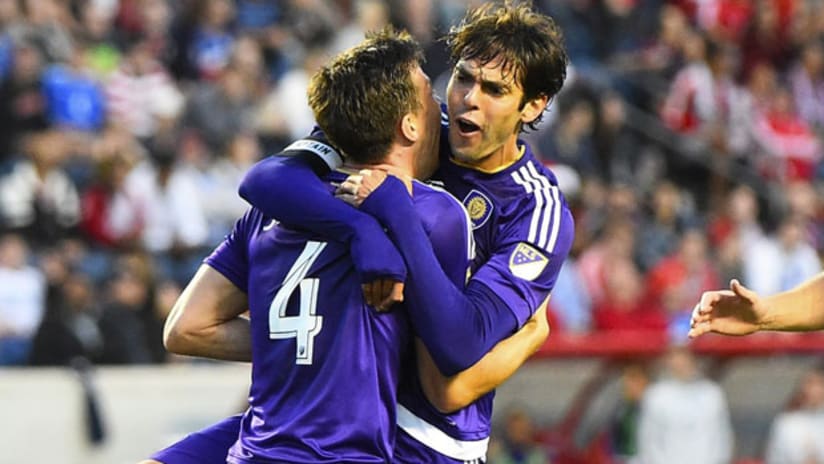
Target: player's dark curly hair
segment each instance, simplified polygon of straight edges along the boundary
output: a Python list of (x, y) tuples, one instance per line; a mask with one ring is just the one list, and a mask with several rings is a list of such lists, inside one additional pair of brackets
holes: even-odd
[(364, 42), (341, 54), (313, 75), (308, 88), (309, 103), (318, 124), (324, 131), (329, 140), (341, 150), (350, 159), (358, 163), (365, 164), (380, 162), (386, 154), (393, 140), (397, 125), (405, 113), (417, 111), (421, 107), (410, 72), (424, 60), (420, 45), (406, 31), (398, 31), (390, 27), (378, 32), (369, 34)]
[[(508, 0), (502, 3), (488, 3), (469, 11), (459, 24), (451, 28), (445, 38), (452, 60), (478, 60), (483, 66), (501, 57), (502, 72), (514, 72), (514, 78), (521, 86), (524, 92), (521, 107), (534, 98), (545, 96), (551, 100), (561, 89), (565, 80), (568, 61), (562, 34), (552, 18), (534, 10), (530, 2), (517, 2)], [(528, 124), (533, 130), (542, 117), (542, 114)]]

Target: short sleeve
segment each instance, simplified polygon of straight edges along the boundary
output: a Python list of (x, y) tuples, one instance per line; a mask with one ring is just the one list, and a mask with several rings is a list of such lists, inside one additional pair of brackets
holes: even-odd
[(237, 220), (232, 230), (206, 259), (204, 263), (215, 269), (240, 289), (246, 292), (248, 283), (248, 271), (249, 267), (248, 254), (249, 241), (255, 232), (254, 228), (259, 226), (262, 218), (260, 213), (254, 209), (250, 209), (241, 218)]

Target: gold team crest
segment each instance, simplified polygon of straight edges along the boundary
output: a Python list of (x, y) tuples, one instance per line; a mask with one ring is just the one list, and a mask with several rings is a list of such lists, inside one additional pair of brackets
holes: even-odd
[(487, 196), (477, 190), (472, 189), (467, 195), (463, 201), (465, 207), (472, 222), (473, 229), (477, 229), (483, 226), (488, 220), (491, 215), (494, 206)]
[(509, 268), (513, 275), (525, 280), (532, 281), (540, 275), (548, 263), (548, 259), (538, 250), (526, 243), (520, 242), (512, 254), (509, 261)]

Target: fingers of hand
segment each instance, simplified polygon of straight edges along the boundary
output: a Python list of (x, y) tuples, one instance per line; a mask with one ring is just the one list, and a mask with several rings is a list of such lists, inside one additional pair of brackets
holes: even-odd
[(750, 302), (755, 301), (756, 297), (755, 293), (741, 284), (737, 279), (733, 279), (730, 284), (731, 289), (734, 294)]
[(358, 172), (362, 179), (362, 183), (363, 187), (367, 190), (367, 195), (379, 187), (382, 182), (386, 179), (387, 173), (384, 171), (376, 169), (365, 169)]
[(393, 282), (392, 291), (392, 299), (399, 303), (404, 301), (404, 295), (403, 297), (404, 287), (404, 282)]
[(382, 298), (378, 308), (381, 311), (386, 311), (391, 310), (392, 306), (403, 301), (403, 283), (394, 281), (389, 279), (384, 279), (381, 284), (382, 289)]
[(390, 279), (379, 279), (362, 285), (362, 289), (364, 296), (365, 302), (381, 312), (390, 310), (393, 305), (403, 301), (403, 292), (404, 284)]
[(373, 306), (379, 311), (383, 310), (382, 307), (383, 300), (382, 287), (382, 282), (383, 281), (379, 280), (372, 283), (371, 290), (371, 299), (373, 302)]
[(362, 202), (362, 199), (355, 195), (346, 193), (338, 193), (334, 196), (339, 199), (347, 203), (356, 207), (360, 206)]
[(378, 310), (382, 300), (381, 295), (381, 284), (380, 279), (363, 285), (364, 297), (367, 304), (374, 307)]
[(362, 184), (362, 175), (353, 174), (348, 177), (343, 183), (342, 182), (335, 193), (341, 193), (356, 194), (360, 188)]
[(377, 309), (380, 311), (386, 311), (390, 308), (392, 304), (391, 300), (392, 282), (387, 279), (383, 279), (375, 284), (379, 287), (380, 293), (379, 298), (379, 303)]
[(702, 323), (691, 328), (688, 333), (688, 338), (695, 338), (702, 335), (707, 333), (710, 331), (710, 327), (709, 323)]

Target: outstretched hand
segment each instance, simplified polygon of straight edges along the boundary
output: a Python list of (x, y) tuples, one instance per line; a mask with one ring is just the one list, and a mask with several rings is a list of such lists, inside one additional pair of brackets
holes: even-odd
[(691, 339), (710, 332), (728, 335), (746, 335), (758, 331), (763, 324), (767, 311), (762, 299), (759, 295), (741, 284), (738, 280), (733, 279), (730, 283), (730, 289), (704, 292), (700, 301), (693, 310), (690, 329), (688, 334)]

